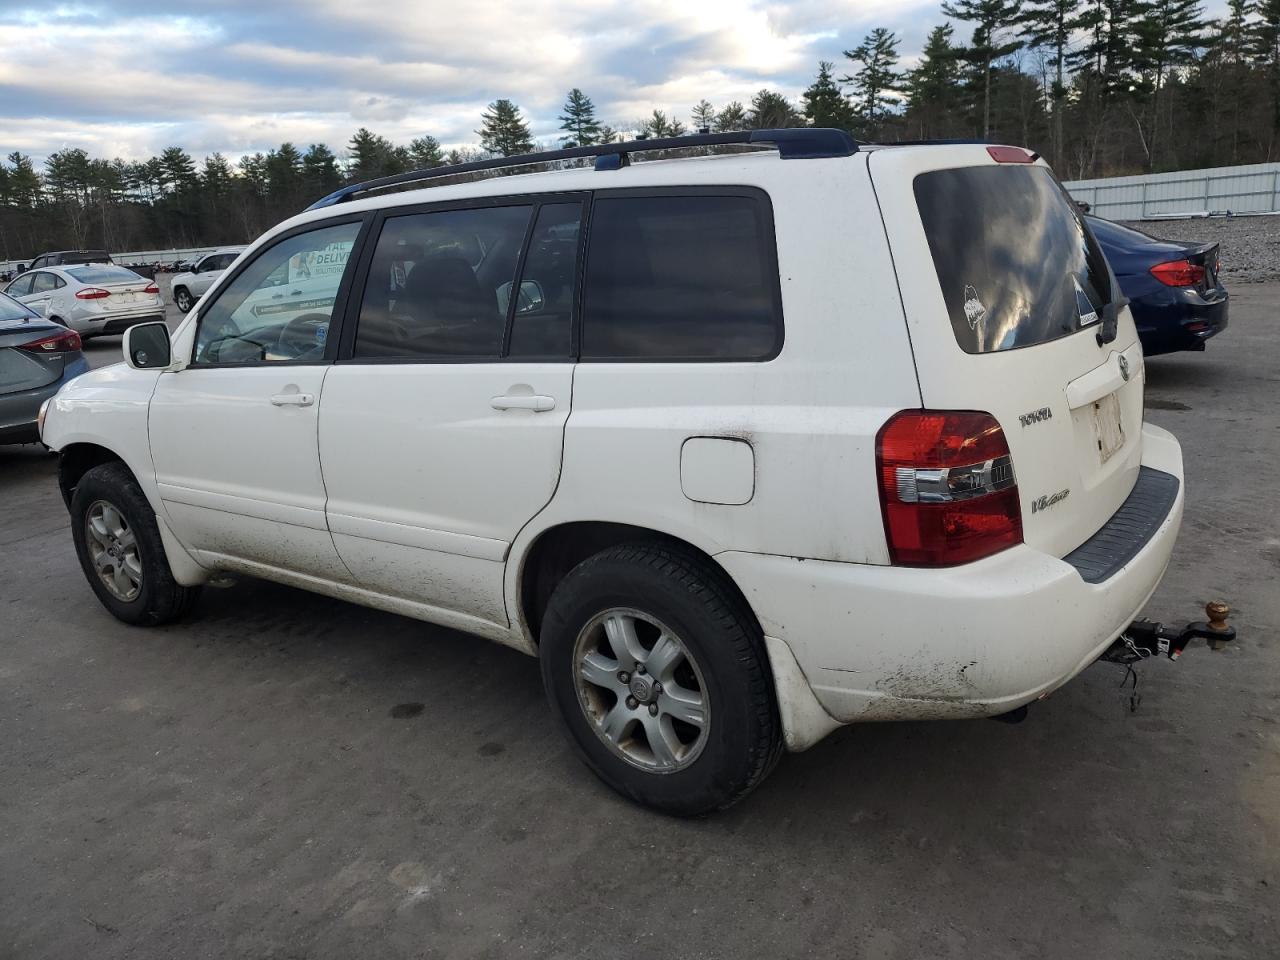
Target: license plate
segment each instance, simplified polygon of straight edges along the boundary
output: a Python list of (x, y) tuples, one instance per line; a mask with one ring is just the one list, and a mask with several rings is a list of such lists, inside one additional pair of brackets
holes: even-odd
[(1101, 464), (1105, 463), (1125, 445), (1125, 439), (1118, 393), (1113, 393), (1093, 403), (1095, 428)]

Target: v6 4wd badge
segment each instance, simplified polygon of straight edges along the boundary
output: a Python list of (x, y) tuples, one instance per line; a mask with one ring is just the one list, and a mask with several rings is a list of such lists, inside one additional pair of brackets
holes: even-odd
[(1043, 511), (1067, 498), (1070, 492), (1069, 487), (1051, 495), (1043, 495), (1033, 500), (1031, 504), (1033, 514)]

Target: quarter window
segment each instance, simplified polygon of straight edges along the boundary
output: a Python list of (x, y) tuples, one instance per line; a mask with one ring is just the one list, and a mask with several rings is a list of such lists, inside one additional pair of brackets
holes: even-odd
[(777, 354), (783, 335), (768, 203), (758, 196), (662, 196), (598, 198), (593, 206), (584, 296), (582, 358), (626, 360), (765, 360)]
[(510, 295), (532, 207), (521, 205), (428, 212), (386, 218), (370, 264), (354, 344), (355, 358), (496, 358), (502, 355)]
[(329, 226), (293, 236), (279, 242), (258, 255), (201, 311), (194, 358), (196, 363), (320, 362), (324, 357), (329, 327), (335, 312), (335, 303), (361, 224), (356, 222)]

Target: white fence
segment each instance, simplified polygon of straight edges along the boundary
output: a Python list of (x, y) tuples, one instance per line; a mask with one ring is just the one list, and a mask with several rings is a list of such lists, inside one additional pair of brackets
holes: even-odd
[[(208, 247), (173, 249), (133, 251), (127, 252), (112, 252), (111, 257), (117, 264), (145, 264), (158, 263), (170, 265), (180, 261), (191, 261), (204, 254), (214, 252), (220, 246), (206, 246)], [(8, 272), (21, 264), (29, 263), (31, 258), (23, 260), (0, 261), (0, 273)]]
[(1145, 175), (1065, 182), (1065, 186), (1075, 199), (1090, 204), (1092, 213), (1111, 220), (1140, 220), (1228, 213), (1236, 214), (1280, 212), (1280, 162)]

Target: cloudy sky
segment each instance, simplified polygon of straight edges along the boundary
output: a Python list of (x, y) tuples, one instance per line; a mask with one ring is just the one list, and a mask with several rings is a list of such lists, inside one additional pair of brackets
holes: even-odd
[(556, 115), (569, 87), (578, 86), (594, 99), (601, 119), (622, 128), (659, 106), (687, 122), (690, 107), (704, 96), (718, 106), (734, 98), (745, 103), (763, 85), (796, 97), (810, 81), (820, 59), (836, 60), (876, 25), (898, 31), (904, 63), (913, 61), (929, 28), (942, 21), (938, 0), (799, 0), (765, 3), (723, 0), (397, 0), (206, 0), (202, 3), (140, 2), (29, 3), (0, 0), (0, 155), (18, 149), (39, 159), (62, 147), (83, 147), (93, 155), (144, 158), (176, 143), (199, 157), (216, 150), (233, 158), (290, 141), (302, 146), (319, 140), (340, 152), (353, 131), (363, 125), (399, 143), (429, 132), (447, 145), (474, 143), (480, 112), (494, 98), (507, 97), (521, 105), (537, 139), (552, 145), (558, 136)]

